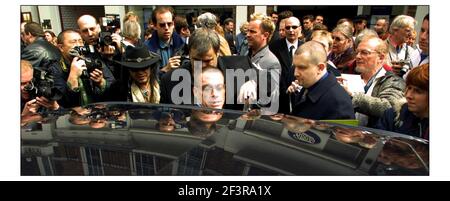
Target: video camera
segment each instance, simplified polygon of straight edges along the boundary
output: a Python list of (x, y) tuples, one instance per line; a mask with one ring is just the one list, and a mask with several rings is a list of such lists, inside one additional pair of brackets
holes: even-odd
[(38, 68), (34, 68), (33, 79), (29, 85), (25, 87), (25, 89), (29, 94), (32, 100), (33, 99), (37, 97), (42, 97), (42, 96), (51, 101), (56, 101), (61, 99), (62, 98), (62, 94), (59, 90), (54, 87), (54, 81), (53, 76), (48, 73), (48, 72)]
[(102, 63), (100, 58), (98, 54), (96, 54), (94, 47), (91, 45), (87, 45), (85, 46), (76, 46), (70, 51), (70, 55), (74, 57), (78, 57), (84, 60), (86, 64), (87, 72), (83, 72), (84, 76), (90, 77), (88, 75), (96, 69), (102, 70)]

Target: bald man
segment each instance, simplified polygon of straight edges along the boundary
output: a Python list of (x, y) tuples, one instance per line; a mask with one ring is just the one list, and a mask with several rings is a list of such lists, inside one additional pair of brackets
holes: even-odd
[(294, 70), (292, 67), (292, 61), (293, 55), (297, 48), (303, 44), (298, 38), (301, 31), (300, 24), (300, 20), (295, 17), (291, 17), (281, 20), (284, 24), (283, 28), (284, 30), (284, 37), (274, 41), (269, 45), (270, 50), (274, 53), (280, 63), (282, 69), (280, 79), (280, 103), (279, 112), (282, 113), (286, 113), (286, 114), (290, 112), (289, 107), (289, 97), (286, 91), (291, 82), (295, 80), (294, 75)]
[[(94, 17), (90, 15), (84, 15), (80, 17), (79, 17), (77, 21), (81, 36), (87, 45), (97, 45), (97, 44), (99, 40), (101, 29), (100, 25)], [(116, 47), (112, 45), (106, 45), (104, 46), (99, 49), (101, 54), (108, 57), (112, 57), (115, 53), (115, 51)], [(112, 34), (111, 37), (113, 42), (120, 47), (120, 43), (122, 39), (120, 35), (116, 34)]]
[(300, 46), (294, 55), (293, 62), (293, 66), (295, 69), (296, 84), (302, 86), (301, 92), (294, 94), (294, 99), (292, 103), (293, 107), (292, 115), (316, 120), (335, 119), (354, 119), (355, 117), (351, 99), (344, 89), (337, 81), (335, 77), (332, 73), (328, 73), (326, 61), (327, 63), (326, 51), (322, 44), (316, 41), (311, 41)]
[(99, 36), (99, 34), (101, 31), (100, 25), (99, 25), (94, 17), (90, 15), (84, 15), (79, 18), (78, 17), (77, 23), (80, 30), (81, 35), (83, 39), (86, 43), (91, 45), (95, 44), (98, 40)]

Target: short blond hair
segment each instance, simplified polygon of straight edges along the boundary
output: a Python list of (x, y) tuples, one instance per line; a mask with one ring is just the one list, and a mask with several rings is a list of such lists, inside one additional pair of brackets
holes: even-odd
[(255, 13), (251, 15), (251, 20), (249, 21), (255, 21), (259, 20), (261, 21), (261, 25), (260, 26), (262, 31), (264, 32), (268, 32), (269, 33), (268, 42), (272, 37), (275, 29), (275, 25), (272, 20), (271, 17), (266, 16), (265, 14), (259, 13)]
[(141, 35), (141, 29), (140, 24), (136, 21), (131, 21), (129, 20), (125, 22), (124, 25), (123, 33), (122, 33), (124, 37), (132, 39), (140, 39)]
[(329, 32), (325, 30), (317, 30), (312, 33), (311, 38), (313, 41), (316, 37), (316, 41), (323, 43), (323, 42), (327, 42), (328, 43), (323, 45), (328, 45), (328, 47), (327, 51), (329, 51), (333, 44), (332, 34)]

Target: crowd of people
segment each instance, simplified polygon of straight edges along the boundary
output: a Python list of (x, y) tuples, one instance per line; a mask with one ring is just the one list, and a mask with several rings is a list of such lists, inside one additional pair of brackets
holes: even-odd
[[(246, 109), (248, 104), (255, 105), (262, 109), (262, 114), (274, 115), (279, 113), (317, 120), (356, 119), (360, 126), (378, 128), (428, 139), (429, 97), (429, 15), (419, 21), (407, 15), (400, 15), (391, 20), (384, 18), (377, 19), (373, 29), (367, 29), (367, 19), (359, 16), (351, 20), (343, 17), (331, 30), (324, 23), (327, 19), (320, 15), (295, 16), (291, 11), (275, 12), (269, 14), (251, 13), (250, 20), (239, 27), (240, 33), (236, 35), (233, 18), (227, 18), (222, 23), (216, 13), (205, 12), (193, 19), (175, 15), (174, 10), (167, 6), (158, 6), (153, 10), (148, 29), (143, 31), (137, 15), (130, 11), (124, 20), (122, 29), (106, 35), (95, 17), (88, 14), (80, 16), (77, 20), (78, 29), (67, 29), (58, 34), (45, 30), (36, 22), (21, 23), (21, 100), (22, 122), (36, 117), (39, 109), (56, 110), (81, 106), (96, 102), (119, 101), (150, 103), (187, 104), (205, 108), (224, 109)], [(228, 80), (229, 75), (238, 69), (253, 70), (242, 83)], [(419, 22), (422, 30), (414, 35), (414, 26)], [(47, 82), (53, 84), (48, 88), (42, 89)], [(419, 43), (415, 44), (417, 36)]]

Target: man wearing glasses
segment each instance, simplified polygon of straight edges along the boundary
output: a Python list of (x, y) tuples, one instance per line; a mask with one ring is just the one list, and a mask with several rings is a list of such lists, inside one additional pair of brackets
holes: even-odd
[(356, 54), (356, 71), (361, 73), (361, 77), (365, 85), (364, 88), (364, 92), (350, 92), (344, 84), (344, 87), (352, 98), (352, 103), (356, 112), (356, 118), (358, 119), (361, 126), (374, 126), (385, 110), (390, 108), (405, 100), (404, 97), (403, 92), (405, 88), (405, 83), (403, 79), (395, 75), (394, 73), (387, 71), (382, 67), (386, 59), (388, 52), (387, 44), (376, 36), (368, 36), (362, 39), (355, 52)]
[(293, 54), (302, 43), (298, 38), (300, 31), (300, 22), (298, 18), (294, 17), (290, 17), (285, 20), (285, 33), (286, 37), (277, 40), (270, 44), (270, 49), (275, 55), (280, 63), (282, 69), (280, 79), (280, 105), (279, 112), (284, 113), (289, 113), (289, 96), (285, 93), (291, 82), (295, 80), (294, 75), (294, 69), (292, 66), (292, 62)]
[(174, 30), (174, 13), (173, 8), (164, 6), (162, 6), (155, 9), (152, 14), (152, 20), (155, 24), (155, 29), (156, 29), (153, 33), (151, 38), (144, 43), (150, 51), (159, 54), (161, 58), (161, 62), (159, 70), (159, 77), (172, 69), (180, 67), (181, 62), (181, 56), (178, 54), (185, 44), (183, 40)]
[(391, 35), (387, 40), (388, 48), (387, 64), (392, 66), (393, 70), (397, 75), (402, 76), (409, 70), (414, 67), (418, 66), (420, 62), (420, 55), (411, 47), (406, 44), (406, 43), (411, 36), (416, 22), (414, 18), (404, 15), (398, 15), (393, 21), (390, 27), (389, 31)]

